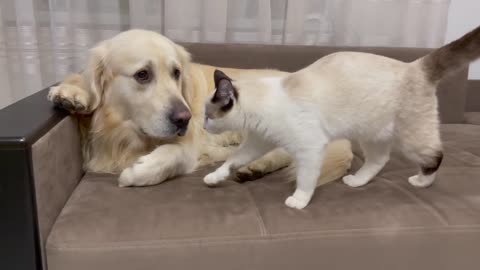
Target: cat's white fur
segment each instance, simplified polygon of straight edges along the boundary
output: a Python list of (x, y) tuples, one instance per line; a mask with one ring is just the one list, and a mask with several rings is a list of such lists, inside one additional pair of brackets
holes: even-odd
[(411, 160), (420, 166), (421, 171), (407, 180), (416, 187), (426, 187), (432, 184), (443, 156), (439, 130), (439, 121), (437, 109), (436, 87), (438, 82), (445, 74), (462, 66), (480, 55), (480, 27), (462, 38), (412, 63), (407, 63), (369, 53), (343, 52), (329, 55), (294, 73), (276, 77), (249, 80), (233, 81), (220, 71), (215, 72), (216, 90), (206, 104), (206, 115), (205, 128), (213, 134), (231, 130), (247, 130), (247, 138), (236, 152), (218, 169), (204, 178), (205, 184), (214, 185), (226, 179), (232, 171), (260, 157), (275, 147), (283, 147), (297, 162), (297, 186), (295, 192), (285, 200), (286, 205), (293, 208), (302, 209), (308, 204), (313, 195), (327, 144), (333, 140), (344, 138), (359, 142), (365, 157), (365, 164), (354, 174), (343, 177), (343, 183), (353, 187), (366, 185), (384, 166), (389, 159), (392, 147), (397, 147)]
[[(214, 172), (206, 176), (204, 180), (207, 185), (214, 185), (226, 179), (232, 171), (263, 155), (277, 146), (286, 149), (296, 161), (298, 169), (296, 191), (285, 202), (287, 206), (300, 209), (305, 207), (312, 197), (320, 171), (320, 167), (326, 145), (334, 139), (345, 138), (359, 141), (366, 157), (366, 162), (356, 174), (344, 176), (343, 181), (354, 188), (367, 184), (383, 167), (388, 160), (391, 148), (394, 141), (400, 144), (409, 157), (420, 164), (427, 163), (442, 149), (438, 129), (437, 104), (434, 84), (426, 80), (418, 63), (406, 64), (392, 59), (364, 53), (337, 53), (321, 59), (305, 69), (291, 75), (247, 81), (234, 81), (233, 86), (239, 91), (239, 98), (232, 110), (220, 118), (207, 119), (205, 126), (208, 132), (217, 133), (229, 130), (248, 130), (247, 138), (238, 151)], [(434, 181), (434, 173), (429, 175), (419, 174), (408, 179), (414, 186), (428, 186)]]

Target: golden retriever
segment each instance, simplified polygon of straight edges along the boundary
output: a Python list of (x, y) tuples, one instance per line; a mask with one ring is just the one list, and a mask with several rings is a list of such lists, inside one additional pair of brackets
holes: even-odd
[[(141, 186), (157, 184), (169, 178), (194, 171), (197, 167), (225, 160), (241, 141), (241, 133), (226, 133), (218, 135), (209, 134), (203, 130), (203, 105), (205, 99), (213, 89), (213, 73), (216, 67), (192, 63), (189, 53), (185, 49), (158, 33), (142, 30), (129, 30), (107, 40), (101, 42), (91, 50), (86, 68), (82, 73), (69, 75), (60, 85), (51, 88), (48, 97), (52, 102), (76, 115), (80, 121), (80, 126), (83, 142), (84, 167), (86, 171), (116, 173), (120, 173), (119, 186)], [(319, 184), (342, 176), (349, 167), (352, 157), (349, 143), (344, 141), (332, 144), (327, 154), (324, 173)], [(276, 149), (238, 171), (245, 178), (258, 177), (289, 165), (292, 159), (281, 149)], [(283, 73), (275, 70), (249, 70), (222, 68), (230, 77), (239, 79), (248, 77), (273, 76)]]

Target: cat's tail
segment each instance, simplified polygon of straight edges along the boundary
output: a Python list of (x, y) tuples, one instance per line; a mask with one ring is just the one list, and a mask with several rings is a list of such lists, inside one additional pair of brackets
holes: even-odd
[(421, 64), (422, 68), (426, 74), (427, 77), (430, 81), (435, 83), (448, 74), (463, 68), (471, 62), (480, 57), (480, 26), (458, 39), (442, 47), (435, 50), (424, 57), (418, 60)]

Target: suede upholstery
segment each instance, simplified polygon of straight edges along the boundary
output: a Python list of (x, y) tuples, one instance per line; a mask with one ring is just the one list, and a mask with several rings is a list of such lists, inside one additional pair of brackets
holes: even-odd
[[(364, 187), (353, 189), (336, 180), (320, 187), (310, 205), (304, 210), (288, 209), (283, 202), (293, 189), (292, 176), (286, 169), (271, 174), (261, 179), (243, 184), (228, 182), (217, 188), (206, 187), (202, 182), (202, 177), (214, 168), (203, 168), (193, 173), (152, 187), (134, 188), (118, 188), (116, 175), (86, 173), (76, 187), (81, 172), (79, 140), (72, 119), (64, 120), (37, 142), (32, 155), (35, 171), (35, 181), (41, 235), (44, 239), (48, 235), (46, 250), (48, 270), (116, 269), (275, 269), (433, 269), (437, 270), (464, 269), (478, 269), (480, 242), (480, 125), (464, 124), (466, 70), (442, 81), (439, 94), (445, 157), (434, 185), (427, 189), (415, 189), (405, 181), (418, 170), (414, 166), (394, 152), (390, 161), (373, 182)], [(413, 60), (431, 51), (426, 49), (365, 48), (328, 48), (293, 46), (184, 44), (197, 62), (215, 65), (242, 68), (274, 68), (290, 71), (298, 69), (329, 53), (340, 50), (356, 50), (376, 53), (407, 61)], [(363, 163), (361, 155), (356, 155), (351, 169), (356, 170)]]
[[(54, 223), (63, 207), (80, 180), (83, 173), (82, 168), (82, 161), (80, 145), (80, 138), (77, 123), (75, 119), (71, 117), (65, 118), (45, 135), (32, 145), (32, 158), (35, 162), (33, 164), (33, 172), (35, 181), (37, 208), (40, 236), (40, 240), (43, 247)], [(52, 179), (57, 179), (60, 181), (52, 181)]]
[(465, 110), (467, 112), (476, 112), (480, 113), (480, 80), (476, 79), (478, 80), (469, 80), (466, 87), (467, 91), (466, 105)]
[(360, 264), (362, 269), (471, 269), (480, 263), (480, 258), (474, 254), (480, 246), (480, 125), (454, 125), (442, 126), (442, 134), (445, 144), (445, 161), (438, 174), (438, 181), (429, 189), (418, 189), (409, 185), (405, 179), (417, 172), (415, 166), (395, 156), (372, 183), (363, 188), (353, 189), (338, 181), (320, 187), (310, 205), (302, 211), (289, 209), (282, 204), (294, 186), (286, 181), (291, 178), (284, 170), (255, 181), (242, 184), (230, 182), (218, 188), (207, 188), (200, 178), (212, 169), (206, 168), (155, 187), (123, 189), (116, 186), (116, 176), (110, 175), (87, 174), (73, 194), (57, 221), (48, 241), (48, 253), (49, 269), (157, 269), (290, 269), (299, 267), (303, 269), (342, 269)]
[(466, 111), (465, 116), (466, 123), (480, 125), (480, 112), (467, 112)]

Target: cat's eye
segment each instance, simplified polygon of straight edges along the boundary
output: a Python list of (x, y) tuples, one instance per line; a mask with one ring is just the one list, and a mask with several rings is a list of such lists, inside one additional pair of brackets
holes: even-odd
[(181, 72), (178, 68), (174, 68), (173, 73), (172, 73), (174, 78), (176, 79), (174, 80), (178, 80), (180, 78)]
[(152, 75), (150, 71), (146, 69), (142, 69), (138, 71), (133, 76), (136, 81), (141, 84), (145, 84), (151, 81), (152, 77)]
[(229, 99), (229, 102), (225, 105), (220, 108), (221, 111), (226, 112), (230, 110), (233, 106), (233, 101), (234, 103), (233, 99)]

